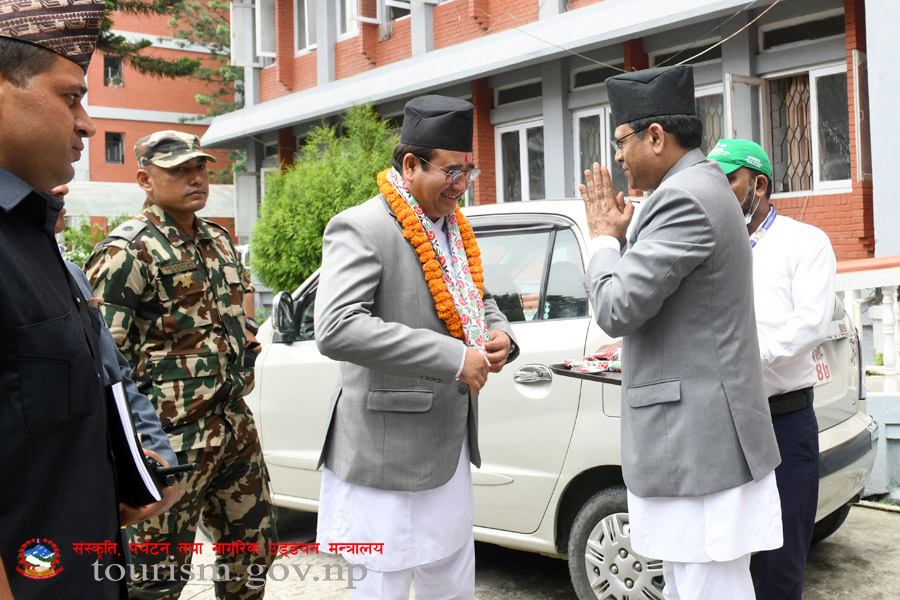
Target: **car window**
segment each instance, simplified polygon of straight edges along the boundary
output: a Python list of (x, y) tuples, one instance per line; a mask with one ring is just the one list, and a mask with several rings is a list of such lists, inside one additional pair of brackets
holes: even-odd
[(545, 229), (540, 231), (495, 232), (478, 233), (478, 243), (481, 251), (485, 277), (485, 288), (492, 294), (500, 309), (510, 322), (529, 321), (539, 317), (538, 309), (546, 259), (552, 230)]
[(544, 319), (574, 318), (588, 316), (588, 301), (584, 283), (584, 267), (580, 248), (572, 231), (568, 229), (559, 229), (556, 235), (547, 284), (546, 299), (544, 303)]
[(298, 329), (297, 340), (300, 341), (315, 340), (315, 335), (314, 320), (315, 300), (317, 289), (315, 286), (306, 294), (302, 298), (301, 302), (296, 311), (295, 320)]
[[(588, 300), (584, 285), (584, 267), (581, 251), (574, 233), (568, 228), (548, 229), (509, 232), (503, 231), (478, 232), (478, 242), (481, 252), (485, 274), (485, 287), (492, 294), (500, 309), (510, 322), (584, 317), (588, 316)], [(315, 340), (314, 318), (316, 287), (304, 294), (296, 310), (295, 321), (298, 327), (297, 340), (302, 341)]]
[(513, 231), (481, 231), (477, 233), (485, 274), (485, 287), (494, 297), (500, 309), (510, 322), (582, 317), (589, 315), (587, 297), (583, 284), (584, 268), (580, 250), (575, 235), (569, 228), (518, 229)]

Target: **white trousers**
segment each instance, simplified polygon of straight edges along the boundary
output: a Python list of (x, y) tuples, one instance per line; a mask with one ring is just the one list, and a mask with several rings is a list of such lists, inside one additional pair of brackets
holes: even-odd
[(697, 563), (688, 563), (663, 561), (663, 572), (665, 580), (664, 599), (671, 600), (755, 600), (755, 594), (749, 568), (751, 555), (747, 554), (731, 561), (721, 562), (714, 561)]
[(352, 593), (351, 600), (408, 600), (411, 581), (415, 580), (415, 600), (474, 600), (474, 583), (475, 567), (474, 540), (470, 537), (469, 541), (458, 550), (446, 558), (431, 563), (397, 571), (378, 571), (369, 569), (365, 578), (359, 581)]

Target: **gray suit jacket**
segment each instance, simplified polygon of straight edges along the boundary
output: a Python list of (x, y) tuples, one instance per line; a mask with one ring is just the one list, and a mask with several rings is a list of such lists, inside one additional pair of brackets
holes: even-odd
[[(317, 347), (324, 355), (341, 362), (339, 381), (332, 400), (329, 428), (319, 464), (324, 464), (344, 481), (382, 489), (410, 491), (433, 489), (447, 482), (455, 471), (466, 431), (472, 464), (480, 466), (477, 431), (477, 397), (469, 394), (467, 385), (455, 380), (465, 344), (459, 339), (451, 337), (437, 312), (417, 256), (386, 201), (379, 195), (332, 218), (323, 237), (323, 258), (316, 300), (315, 318)], [(486, 291), (484, 301), (488, 327), (512, 334), (509, 324)]]
[(667, 174), (660, 185), (645, 201), (632, 227), (623, 256), (611, 248), (596, 252), (585, 275), (599, 326), (611, 336), (623, 336), (622, 460), (625, 483), (632, 492), (643, 497), (700, 496), (764, 478), (780, 461), (761, 373), (753, 300), (751, 252), (739, 206), (719, 166), (695, 148), (682, 157)]
[[(137, 432), (141, 435), (141, 444), (143, 448), (154, 451), (171, 465), (179, 464), (169, 442), (167, 434), (163, 430), (153, 405), (147, 397), (139, 392), (134, 382), (130, 378), (132, 368), (119, 351), (113, 338), (103, 319), (98, 313), (98, 318), (100, 322), (101, 358), (104, 370), (104, 385), (111, 385), (121, 381)], [(66, 266), (83, 295), (88, 299), (95, 296), (93, 290), (86, 276), (77, 265), (65, 260)]]

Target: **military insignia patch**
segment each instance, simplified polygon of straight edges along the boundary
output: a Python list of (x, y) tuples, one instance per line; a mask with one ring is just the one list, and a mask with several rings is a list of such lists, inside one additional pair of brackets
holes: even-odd
[(167, 275), (188, 271), (193, 271), (196, 267), (196, 263), (192, 260), (187, 260), (179, 262), (160, 266), (160, 272)]
[(55, 576), (63, 571), (60, 560), (60, 553), (58, 548), (50, 539), (32, 538), (24, 543), (18, 552), (18, 560), (17, 571), (26, 577), (33, 579), (47, 579)]
[(177, 279), (179, 284), (185, 288), (189, 287), (193, 284), (194, 280), (192, 274), (186, 273)]

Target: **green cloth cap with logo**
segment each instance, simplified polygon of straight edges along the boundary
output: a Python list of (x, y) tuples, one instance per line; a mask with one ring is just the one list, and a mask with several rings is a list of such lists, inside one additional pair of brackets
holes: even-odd
[(151, 164), (164, 168), (174, 167), (196, 157), (205, 157), (215, 163), (216, 158), (202, 150), (198, 136), (174, 130), (165, 130), (153, 133), (138, 140), (134, 148), (139, 167), (142, 169)]
[(772, 179), (772, 167), (769, 158), (761, 146), (751, 141), (743, 139), (721, 139), (706, 157), (710, 160), (714, 160), (719, 163), (723, 171), (727, 175), (743, 166), (759, 171)]

